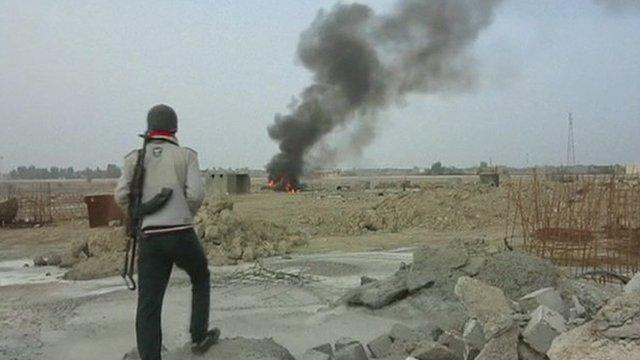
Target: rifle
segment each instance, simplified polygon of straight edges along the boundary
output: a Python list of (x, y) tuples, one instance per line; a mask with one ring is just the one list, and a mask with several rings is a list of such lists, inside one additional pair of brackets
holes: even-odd
[(142, 223), (144, 216), (154, 213), (162, 208), (171, 197), (173, 190), (170, 188), (164, 188), (150, 200), (146, 202), (142, 202), (143, 196), (144, 180), (146, 171), (144, 165), (146, 154), (146, 147), (151, 138), (146, 134), (142, 134), (143, 144), (142, 148), (138, 150), (138, 155), (130, 187), (127, 226), (127, 235), (129, 238), (127, 245), (123, 270), (121, 274), (129, 290), (136, 290), (137, 286), (133, 277), (136, 253), (137, 242), (143, 238), (142, 227)]

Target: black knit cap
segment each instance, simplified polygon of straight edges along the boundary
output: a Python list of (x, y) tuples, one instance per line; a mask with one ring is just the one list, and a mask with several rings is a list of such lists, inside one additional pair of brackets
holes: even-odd
[(148, 113), (147, 119), (148, 129), (149, 131), (156, 130), (163, 130), (167, 131), (176, 132), (178, 128), (177, 125), (177, 116), (174, 110), (170, 106), (162, 104), (160, 104), (151, 108)]

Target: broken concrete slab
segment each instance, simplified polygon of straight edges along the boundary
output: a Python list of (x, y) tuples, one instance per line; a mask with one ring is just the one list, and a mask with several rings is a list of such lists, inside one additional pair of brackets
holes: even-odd
[(464, 307), (454, 294), (452, 285), (450, 291), (436, 286), (427, 290), (418, 292), (400, 301), (396, 302), (376, 311), (376, 315), (383, 317), (393, 318), (401, 320), (412, 321), (416, 319), (427, 319), (432, 323), (444, 330), (457, 329), (461, 329), (469, 318)]
[(310, 349), (304, 353), (298, 360), (333, 360), (332, 356), (322, 352), (316, 350)]
[(536, 351), (543, 354), (547, 352), (555, 338), (556, 337), (567, 330), (564, 319), (561, 315), (545, 306), (541, 305), (531, 314), (531, 319), (522, 333), (524, 341), (532, 347)]
[(573, 319), (581, 318), (585, 317), (587, 314), (587, 312), (585, 308), (580, 302), (577, 296), (573, 295), (572, 297), (572, 301), (573, 305), (570, 309), (569, 314), (570, 319), (575, 320)]
[(482, 323), (486, 338), (491, 338), (511, 328), (514, 323), (513, 316), (514, 312), (509, 301), (505, 296), (502, 290), (496, 287), (487, 284), (482, 281), (464, 276), (459, 278), (455, 288), (455, 293), (469, 313), (470, 316), (477, 319)]
[(466, 345), (463, 339), (461, 334), (456, 333), (452, 332), (445, 332), (438, 340), (438, 342), (448, 348), (455, 353), (458, 359), (464, 358)]
[(411, 293), (418, 291), (424, 288), (428, 288), (432, 286), (435, 282), (434, 277), (426, 272), (422, 271), (408, 271), (405, 275), (405, 279), (406, 289)]
[(615, 340), (620, 339), (640, 339), (640, 293), (630, 293), (612, 300), (600, 310), (594, 318), (593, 324), (595, 330), (599, 332), (602, 336)]
[(313, 350), (319, 352), (324, 353), (328, 355), (333, 356), (333, 349), (331, 344), (330, 343), (326, 343), (315, 347), (310, 350)]
[(518, 299), (525, 295), (542, 288), (551, 287), (556, 287), (560, 278), (560, 272), (550, 261), (541, 259), (526, 253), (518, 251), (505, 251), (487, 258), (486, 264), (482, 268), (477, 276), (477, 278), (503, 290), (506, 296), (512, 299)]
[(533, 292), (520, 298), (518, 302), (520, 305), (523, 312), (530, 313), (541, 305), (553, 310), (565, 317), (568, 316), (567, 307), (559, 292), (555, 288), (548, 287)]
[(407, 357), (407, 355), (405, 354), (391, 354), (379, 359), (380, 360), (408, 360), (412, 359), (416, 360), (415, 358)]
[(223, 339), (213, 347), (205, 355), (192, 355), (190, 348), (190, 344), (187, 344), (183, 347), (169, 352), (162, 358), (166, 360), (238, 360), (242, 359), (263, 360), (295, 360), (288, 350), (271, 339), (258, 339), (234, 338), (232, 339)]
[(411, 354), (411, 356), (419, 360), (458, 360), (456, 354), (445, 346), (433, 341), (425, 340), (420, 342), (415, 350)]
[(570, 299), (574, 296), (578, 299), (580, 304), (586, 309), (587, 318), (591, 318), (611, 299), (617, 296), (617, 295), (614, 289), (605, 289), (604, 287), (585, 281), (573, 279), (568, 279), (561, 282), (558, 288), (563, 298)]
[(373, 282), (359, 287), (348, 292), (341, 300), (351, 305), (363, 305), (373, 309), (379, 309), (395, 301), (407, 296), (408, 292), (404, 277), (399, 274), (397, 274), (389, 278)]
[(634, 275), (631, 279), (624, 287), (624, 293), (640, 293), (640, 272)]
[(360, 342), (352, 338), (346, 337), (345, 337), (338, 339), (335, 343), (335, 350), (336, 352), (341, 349), (350, 345), (356, 344), (360, 344)]
[(473, 360), (477, 359), (480, 353), (480, 350), (474, 349), (469, 349), (468, 346), (465, 350), (465, 354), (463, 360)]
[(412, 353), (416, 348), (418, 343), (414, 342), (406, 342), (396, 341), (398, 342), (393, 342), (390, 349), (390, 354), (388, 355), (401, 355), (406, 356)]
[(473, 277), (479, 274), (480, 271), (484, 266), (486, 262), (486, 258), (484, 257), (473, 257), (468, 260), (468, 261), (466, 265), (461, 269), (466, 275)]
[(495, 337), (490, 339), (475, 359), (476, 360), (518, 360), (518, 354), (517, 350), (519, 333), (518, 327), (512, 326), (511, 328)]
[(366, 345), (373, 358), (379, 359), (384, 357), (388, 355), (391, 349), (392, 344), (392, 340), (389, 335), (385, 334), (373, 340)]
[(335, 357), (336, 360), (368, 360), (364, 347), (359, 343), (354, 343), (344, 346), (339, 349), (336, 346)]
[(482, 349), (486, 343), (486, 340), (482, 324), (476, 319), (470, 319), (465, 326), (463, 333), (463, 339), (468, 346), (473, 349), (482, 350)]
[(420, 339), (429, 339), (435, 341), (437, 341), (444, 332), (445, 331), (433, 322), (426, 322), (418, 326), (413, 329), (414, 333), (416, 333)]
[(522, 341), (520, 341), (517, 348), (519, 360), (545, 360), (548, 358), (543, 354), (541, 354), (536, 351), (529, 346), (529, 345)]
[(395, 324), (390, 331), (389, 336), (393, 342), (416, 342), (420, 339), (418, 334), (412, 329), (402, 324)]
[(550, 360), (637, 360), (640, 353), (640, 345), (636, 342), (615, 341), (604, 337), (600, 337), (593, 329), (593, 323), (589, 322), (584, 325), (575, 328), (558, 336), (553, 342), (551, 347), (547, 353)]
[(462, 245), (456, 242), (452, 242), (445, 247), (437, 247), (425, 246), (415, 250), (413, 254), (413, 261), (412, 268), (417, 271), (428, 270), (439, 279), (439, 274), (447, 274), (451, 270), (463, 268), (467, 263), (469, 259), (469, 255)]

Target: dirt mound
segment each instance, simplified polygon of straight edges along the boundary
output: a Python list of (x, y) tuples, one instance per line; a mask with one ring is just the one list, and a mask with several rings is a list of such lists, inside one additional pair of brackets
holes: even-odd
[(440, 231), (449, 230), (472, 230), (501, 224), (504, 215), (505, 201), (502, 192), (498, 189), (472, 184), (464, 184), (452, 186), (429, 186), (416, 191), (410, 191), (383, 193), (379, 196), (374, 193), (353, 200), (353, 205), (347, 206), (340, 212), (306, 215), (305, 223), (319, 227), (319, 233), (337, 235), (355, 235), (371, 231), (382, 231), (395, 232), (410, 228), (421, 228)]
[(71, 269), (65, 274), (64, 278), (72, 280), (85, 280), (111, 276), (119, 274), (123, 263), (126, 249), (127, 239), (126, 232), (124, 227), (110, 229), (107, 231), (91, 235), (88, 238), (75, 241), (69, 246), (62, 256), (61, 267), (70, 267)]
[(304, 244), (302, 234), (290, 232), (287, 227), (266, 221), (245, 219), (237, 215), (233, 210), (233, 203), (228, 201), (218, 201), (220, 202), (205, 203), (198, 214), (196, 221), (198, 233), (203, 242), (208, 257), (213, 265), (227, 265), (236, 264), (240, 261), (250, 262), (259, 258), (287, 254), (292, 247)]

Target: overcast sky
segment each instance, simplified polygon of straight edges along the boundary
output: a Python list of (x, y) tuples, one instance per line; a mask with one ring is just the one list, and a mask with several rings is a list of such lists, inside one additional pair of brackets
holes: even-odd
[[(166, 1), (5, 1), (0, 1), (0, 109), (2, 172), (19, 165), (92, 167), (121, 162), (122, 156), (140, 144), (135, 134), (144, 129), (147, 110), (156, 103), (167, 103), (178, 111), (181, 143), (198, 150), (202, 168), (213, 166), (262, 168), (277, 149), (265, 131), (276, 113), (286, 112), (291, 99), (310, 82), (310, 74), (294, 59), (298, 37), (321, 8), (331, 8), (334, 1), (266, 0)], [(566, 158), (568, 112), (574, 113), (576, 157), (579, 163), (640, 163), (640, 0), (617, 0), (631, 5), (626, 11), (585, 0), (505, 0), (494, 21), (472, 49), (479, 67), (479, 88), (464, 94), (411, 95), (406, 103), (382, 113), (377, 137), (360, 158), (345, 158), (339, 167), (398, 167), (426, 166), (438, 160), (450, 165), (469, 166), (484, 161), (510, 165), (559, 164)], [(379, 11), (389, 10), (394, 1), (363, 1)]]

